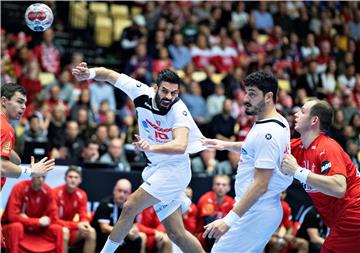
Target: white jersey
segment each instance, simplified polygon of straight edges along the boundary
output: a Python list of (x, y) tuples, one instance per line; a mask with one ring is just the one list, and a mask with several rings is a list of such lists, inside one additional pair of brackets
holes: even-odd
[(255, 168), (268, 169), (273, 169), (273, 174), (269, 183), (267, 192), (263, 194), (251, 209), (255, 209), (267, 204), (272, 203), (280, 198), (279, 194), (287, 188), (291, 183), (293, 179), (291, 176), (284, 175), (280, 170), (280, 168), (284, 153), (290, 153), (290, 131), (288, 123), (286, 119), (282, 117), (279, 119), (266, 119), (255, 123), (248, 134), (242, 146), (240, 162), (238, 166), (235, 184), (236, 201), (239, 201), (243, 195), (247, 190), (254, 179), (254, 172)]
[(188, 109), (181, 99), (177, 98), (175, 103), (165, 112), (160, 111), (154, 107), (155, 94), (154, 89), (122, 73), (120, 77), (116, 82), (115, 87), (119, 88), (127, 94), (133, 101), (136, 107), (140, 137), (147, 141), (150, 144), (163, 144), (172, 141), (173, 139), (172, 131), (177, 128), (182, 128), (184, 127), (189, 129), (189, 139), (187, 148), (184, 154), (163, 154), (148, 152), (145, 153), (150, 162), (154, 164), (171, 160), (188, 159), (188, 154), (195, 153), (207, 148), (201, 143), (201, 139), (203, 136), (191, 115)]

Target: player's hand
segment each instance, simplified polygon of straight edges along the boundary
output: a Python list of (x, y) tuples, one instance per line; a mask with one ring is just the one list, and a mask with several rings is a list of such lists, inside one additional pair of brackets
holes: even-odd
[(202, 144), (208, 148), (214, 148), (218, 150), (224, 150), (225, 148), (225, 142), (221, 140), (215, 139), (202, 138), (201, 140)]
[(227, 232), (230, 228), (222, 219), (218, 219), (211, 223), (205, 226), (204, 225), (205, 230), (203, 234), (203, 238), (207, 238), (206, 237), (210, 238), (214, 238), (216, 242), (220, 239), (221, 236)]
[(285, 154), (281, 165), (281, 169), (282, 173), (293, 176), (295, 174), (296, 170), (299, 166), (296, 161), (295, 157), (290, 154)]
[(31, 175), (32, 176), (42, 176), (44, 175), (51, 170), (52, 170), (55, 164), (55, 160), (53, 159), (48, 160), (48, 159), (49, 158), (45, 157), (39, 161), (40, 162), (35, 163), (35, 159), (32, 155), (31, 157), (30, 169)]
[(133, 144), (137, 150), (144, 151), (149, 151), (151, 150), (151, 146), (148, 142), (143, 139), (138, 135), (135, 134), (136, 141), (133, 142)]
[(42, 216), (39, 220), (40, 225), (44, 227), (49, 226), (50, 224), (50, 218), (47, 216)]
[(74, 68), (72, 70), (72, 75), (79, 81), (89, 80), (88, 79), (90, 75), (90, 74), (89, 70), (87, 66), (87, 63), (83, 62), (82, 62)]
[(87, 236), (89, 234), (90, 230), (89, 231), (90, 226), (88, 222), (79, 222), (78, 225), (78, 229), (81, 234), (85, 236)]

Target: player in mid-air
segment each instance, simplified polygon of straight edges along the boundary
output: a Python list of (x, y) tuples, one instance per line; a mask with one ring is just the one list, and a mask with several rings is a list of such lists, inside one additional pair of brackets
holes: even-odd
[(191, 202), (185, 195), (184, 191), (191, 178), (189, 154), (201, 151), (205, 148), (201, 142), (202, 135), (186, 106), (178, 97), (181, 80), (174, 71), (167, 69), (158, 74), (155, 89), (126, 75), (101, 67), (89, 69), (86, 63), (81, 63), (71, 71), (78, 80), (94, 79), (100, 81), (106, 81), (125, 92), (134, 102), (137, 113), (139, 129), (139, 134), (134, 144), (136, 148), (144, 152), (150, 162), (144, 170), (142, 174), (144, 182), (129, 198), (125, 203), (119, 219), (111, 233), (101, 252), (105, 253), (114, 252), (123, 241), (130, 229), (137, 214), (146, 208), (153, 205), (160, 220), (164, 225), (171, 240), (177, 244), (183, 252), (204, 252), (198, 240), (183, 227), (182, 213), (186, 211)]
[(247, 115), (257, 115), (257, 121), (252, 127), (244, 142), (231, 142), (214, 139), (203, 139), (205, 145), (219, 149), (240, 152), (241, 156), (235, 182), (236, 202), (233, 209), (223, 218), (215, 221), (205, 226), (204, 237), (215, 238), (216, 242), (212, 248), (212, 252), (250, 252), (254, 253), (261, 252), (281, 222), (282, 214), (282, 206), (280, 200), (280, 194), (292, 183), (292, 177), (285, 175), (280, 171), (281, 162), (285, 152), (290, 152), (290, 132), (287, 120), (276, 111), (275, 105), (278, 87), (277, 81), (272, 74), (261, 72), (255, 72), (245, 78), (244, 83), (246, 94), (244, 99)]

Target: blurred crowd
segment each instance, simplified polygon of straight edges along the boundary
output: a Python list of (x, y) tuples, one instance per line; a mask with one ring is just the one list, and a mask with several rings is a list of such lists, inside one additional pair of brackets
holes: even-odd
[[(168, 68), (176, 70), (183, 80), (180, 96), (189, 109), (196, 122), (206, 137), (237, 141), (244, 139), (255, 119), (246, 115), (243, 100), (245, 94), (242, 82), (245, 76), (255, 71), (272, 72), (278, 79), (280, 89), (278, 95), (277, 109), (287, 118), (292, 128), (293, 138), (298, 134), (293, 130), (294, 115), (308, 98), (313, 97), (328, 101), (335, 110), (334, 123), (328, 134), (342, 145), (360, 171), (360, 2), (325, 2), (302, 1), (290, 2), (220, 2), (216, 1), (146, 2), (139, 1), (131, 4), (142, 9), (142, 13), (132, 17), (132, 23), (122, 31), (120, 41), (111, 47), (112, 54), (120, 59), (116, 69), (151, 86), (161, 70)], [(14, 81), (25, 87), (28, 93), (27, 110), (20, 122), (13, 122), (16, 130), (16, 149), (26, 163), (29, 155), (37, 145), (45, 144), (45, 153), (59, 161), (77, 165), (93, 163), (115, 164), (118, 171), (131, 171), (134, 163), (146, 162), (143, 156), (132, 149), (132, 139), (137, 130), (135, 107), (126, 95), (103, 82), (93, 81), (78, 82), (71, 74), (71, 69), (82, 61), (87, 61), (81, 51), (73, 51), (71, 56), (65, 55), (57, 37), (58, 32), (74, 33), (67, 21), (56, 18), (53, 28), (41, 33), (42, 39), (37, 43), (28, 29), (13, 31), (11, 27), (1, 26), (1, 85)], [(221, 174), (233, 177), (236, 172), (240, 154), (208, 149), (192, 157), (192, 170), (194, 175), (212, 176)], [(149, 233), (154, 237), (152, 243), (166, 252), (168, 240), (160, 227), (157, 233)], [(67, 2), (49, 2), (54, 12), (61, 7)], [(133, 232), (137, 235), (142, 231), (137, 227)], [(105, 232), (104, 226), (96, 229)], [(300, 244), (299, 253), (305, 245)], [(222, 214), (218, 214), (215, 218), (221, 218)]]

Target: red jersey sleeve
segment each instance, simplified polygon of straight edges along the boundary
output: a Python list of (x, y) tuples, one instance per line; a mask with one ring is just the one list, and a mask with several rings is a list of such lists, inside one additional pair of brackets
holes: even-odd
[(198, 211), (196, 205), (193, 203), (192, 202), (189, 209), (183, 216), (183, 220), (185, 228), (191, 233), (193, 234), (196, 232), (197, 226), (197, 213)]

